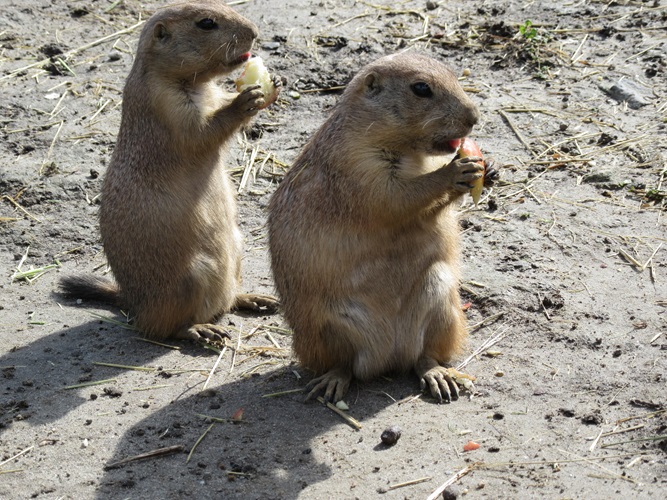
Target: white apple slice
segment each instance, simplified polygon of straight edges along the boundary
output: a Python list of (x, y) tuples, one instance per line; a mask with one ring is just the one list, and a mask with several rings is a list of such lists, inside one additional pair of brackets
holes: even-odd
[(264, 95), (265, 103), (260, 109), (264, 109), (274, 102), (277, 98), (279, 93), (261, 57), (256, 56), (249, 59), (245, 65), (242, 74), (236, 81), (236, 86), (238, 93), (251, 86), (259, 85), (261, 90)]

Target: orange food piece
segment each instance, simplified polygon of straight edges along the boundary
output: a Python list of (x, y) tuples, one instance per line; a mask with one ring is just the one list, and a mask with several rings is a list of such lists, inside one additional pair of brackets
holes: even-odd
[[(474, 156), (482, 158), (482, 159), (479, 163), (486, 168), (486, 165), (483, 159), (483, 155), (477, 144), (471, 138), (463, 138), (457, 154), (459, 158)], [(473, 202), (477, 205), (481, 197), (481, 195), (484, 185), (484, 176), (483, 176), (473, 182), (473, 186), (470, 192)]]
[(242, 408), (240, 408), (233, 414), (232, 419), (234, 422), (242, 421), (243, 417), (244, 409)]
[(465, 444), (463, 448), (463, 450), (467, 452), (479, 449), (481, 445), (480, 444), (473, 441), (467, 441), (469, 442)]

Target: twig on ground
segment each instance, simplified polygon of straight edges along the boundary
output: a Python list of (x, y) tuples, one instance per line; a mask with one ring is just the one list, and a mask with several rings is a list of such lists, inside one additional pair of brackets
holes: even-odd
[(362, 424), (352, 417), (348, 415), (343, 411), (338, 408), (330, 402), (325, 402), (321, 396), (316, 399), (321, 403), (326, 405), (326, 407), (333, 411), (343, 418), (348, 424), (356, 430), (361, 430)]
[(405, 403), (409, 403), (416, 400), (421, 398), (423, 395), (423, 393), (418, 393), (420, 394), (412, 395), (408, 396), (396, 402), (397, 405), (401, 405)]
[(221, 423), (231, 423), (236, 424), (247, 423), (241, 419), (215, 417), (203, 414), (196, 413), (195, 415), (205, 420), (210, 422)]
[[(163, 343), (154, 340), (141, 337), (134, 337), (134, 339), (139, 341), (156, 345), (170, 349), (176, 350), (180, 350), (181, 348), (180, 346), (176, 346)], [(126, 324), (121, 324), (124, 325)]]
[[(593, 461), (632, 457), (636, 457), (638, 453), (626, 453), (624, 454), (611, 455), (585, 458), (583, 457), (575, 459), (568, 459), (551, 461), (541, 460), (534, 461), (512, 462), (480, 463), (476, 463), (476, 468), (483, 469), (492, 469), (502, 467), (518, 467), (530, 465), (538, 465), (542, 466), (553, 465), (568, 463), (576, 463)], [(651, 455), (648, 453), (643, 453), (638, 456), (646, 456)]]
[(173, 446), (161, 448), (144, 453), (133, 456), (119, 461), (107, 464), (103, 467), (106, 469), (111, 469), (130, 462), (151, 458), (169, 455), (175, 453), (180, 452), (184, 450), (184, 445), (175, 445)]
[(186, 460), (187, 464), (190, 460), (194, 452), (198, 446), (211, 429), (215, 426), (216, 422), (212, 422), (209, 426), (204, 432), (197, 440), (190, 451)]
[(609, 443), (599, 446), (602, 448), (606, 448), (622, 444), (632, 443), (639, 442), (654, 441), (658, 441), (667, 440), (667, 435), (657, 435), (650, 437), (624, 441)]
[(282, 347), (273, 337), (270, 333), (271, 332), (266, 332), (266, 336), (271, 343), (277, 348), (280, 349), (282, 349)]
[(93, 316), (97, 318), (101, 321), (107, 323), (117, 326), (127, 330), (135, 331), (139, 331), (139, 329), (130, 324), (121, 322), (105, 316), (95, 313), (89, 313)]
[(1, 467), (8, 463), (25, 454), (30, 452), (33, 448), (34, 450), (34, 445), (33, 445), (29, 447), (16, 454), (0, 463), (0, 467)]
[(530, 152), (532, 156), (536, 156), (534, 151), (532, 148), (524, 138), (523, 136), (515, 126), (508, 116), (503, 110), (499, 110), (498, 112), (505, 121), (516, 136), (526, 149)]
[(484, 326), (495, 321), (496, 320), (502, 318), (505, 314), (506, 311), (502, 311), (492, 315), (473, 325), (469, 327), (469, 332), (471, 333)]
[[(235, 366), (236, 362), (236, 358), (241, 346), (242, 332), (243, 325), (241, 325), (241, 326), (238, 333), (237, 339), (237, 343), (236, 347), (233, 352), (231, 364), (229, 372), (231, 374)], [(257, 330), (257, 326), (256, 328), (253, 330)]]
[(210, 371), (206, 380), (201, 390), (201, 391), (205, 391), (208, 385), (224, 354), (226, 352), (227, 346), (224, 346)]
[(602, 434), (601, 437), (605, 437), (609, 436), (637, 430), (645, 427), (645, 424), (640, 424), (635, 426), (616, 430), (607, 432)]
[(259, 146), (255, 146), (252, 150), (250, 158), (247, 163), (242, 175), (237, 192), (240, 194), (245, 190), (248, 180), (254, 168), (255, 160), (259, 150)]
[(625, 480), (632, 483), (638, 482), (624, 473), (624, 475), (617, 474), (610, 469), (604, 466), (586, 458), (587, 457), (582, 457), (576, 454), (562, 449), (558, 449), (558, 451), (569, 456), (573, 456), (577, 458), (577, 459), (581, 459), (585, 462), (598, 468), (604, 471), (612, 477), (619, 479)]
[(300, 90), (299, 93), (303, 94), (321, 92), (342, 91), (347, 87), (342, 85), (340, 86), (335, 86), (323, 88), (319, 88), (311, 89)]
[(1, 198), (5, 199), (15, 206), (18, 209), (22, 212), (29, 218), (37, 222), (41, 222), (42, 221), (31, 214), (26, 210), (12, 197), (8, 195), (5, 195)]
[(661, 336), (666, 334), (667, 332), (660, 332), (654, 336), (650, 341), (649, 343), (652, 344)]
[(600, 430), (598, 434), (594, 439), (593, 442), (589, 448), (589, 452), (593, 452), (603, 434), (603, 428), (600, 428)]
[(455, 370), (463, 370), (473, 359), (481, 354), (496, 344), (505, 337), (510, 327), (507, 327), (500, 331), (500, 327), (497, 331), (496, 329), (496, 333), (483, 342), (472, 354), (457, 366), (456, 366)]
[(23, 280), (29, 283), (33, 282), (46, 273), (54, 269), (61, 267), (59, 262), (38, 268), (32, 269), (23, 272), (20, 268), (23, 263), (23, 259), (17, 268), (17, 270), (12, 277), (12, 282), (17, 281)]
[(150, 367), (137, 366), (117, 364), (113, 363), (101, 362), (92, 362), (93, 365), (109, 367), (125, 369), (129, 370), (140, 371), (151, 372), (156, 371), (156, 368)]
[(165, 388), (174, 386), (172, 385), (174, 384), (157, 384), (159, 385), (154, 385), (142, 387), (136, 387), (131, 390), (138, 391), (145, 391), (159, 389)]
[(641, 263), (633, 257), (626, 251), (622, 248), (619, 248), (619, 252), (625, 259), (636, 267), (639, 272), (643, 272), (646, 268), (650, 266), (655, 256), (662, 246), (663, 244), (661, 242), (644, 264)]
[(62, 390), (69, 390), (98, 385), (106, 384), (111, 383), (115, 383), (118, 381), (115, 379), (103, 379), (105, 380), (92, 381), (63, 387)]
[(470, 472), (480, 464), (476, 463), (462, 469), (451, 477), (440, 486), (428, 496), (427, 500), (435, 500), (451, 485), (455, 483)]
[(421, 478), (408, 481), (391, 485), (387, 488), (387, 491), (389, 491), (400, 488), (417, 484), (431, 480), (432, 479), (431, 475), (426, 477)]
[(303, 393), (305, 389), (301, 388), (297, 388), (299, 389), (294, 389), (288, 390), (272, 393), (262, 395), (261, 397), (266, 398), (282, 396), (284, 395), (298, 393)]
[[(541, 294), (541, 293), (538, 292), (538, 297), (540, 304), (540, 305), (547, 320), (551, 321), (551, 317), (548, 312), (546, 307), (544, 304), (544, 299)], [(555, 220), (554, 223), (555, 225)]]

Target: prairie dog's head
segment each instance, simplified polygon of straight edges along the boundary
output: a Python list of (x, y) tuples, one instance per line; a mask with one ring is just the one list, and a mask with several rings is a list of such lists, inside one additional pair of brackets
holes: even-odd
[(141, 33), (137, 57), (142, 57), (148, 70), (154, 70), (167, 77), (188, 79), (194, 77), (205, 80), (221, 74), (225, 74), (236, 68), (249, 58), (253, 42), (258, 35), (258, 30), (254, 24), (229, 7), (221, 0), (197, 0), (199, 1), (178, 3), (159, 10), (148, 20)]
[(384, 57), (364, 67), (349, 84), (341, 101), (347, 101), (345, 109), (352, 112), (356, 120), (368, 120), (366, 135), (380, 147), (401, 151), (413, 150), (429, 154), (440, 154), (453, 152), (456, 148), (455, 141), (468, 135), (479, 119), (479, 111), (460, 85), (455, 74), (445, 65), (427, 56), (409, 52)]

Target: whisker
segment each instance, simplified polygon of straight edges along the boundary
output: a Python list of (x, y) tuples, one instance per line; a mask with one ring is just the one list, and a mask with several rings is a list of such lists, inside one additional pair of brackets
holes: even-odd
[(447, 118), (448, 115), (444, 114), (434, 117), (430, 118), (430, 119), (423, 123), (422, 128), (424, 128), (432, 122), (435, 121), (443, 120), (443, 119)]
[[(210, 62), (217, 52), (228, 44), (224, 43), (219, 46), (219, 47), (215, 49), (211, 55), (209, 57), (207, 62), (211, 63)], [(225, 55), (228, 56), (228, 51), (227, 52), (226, 50)]]

